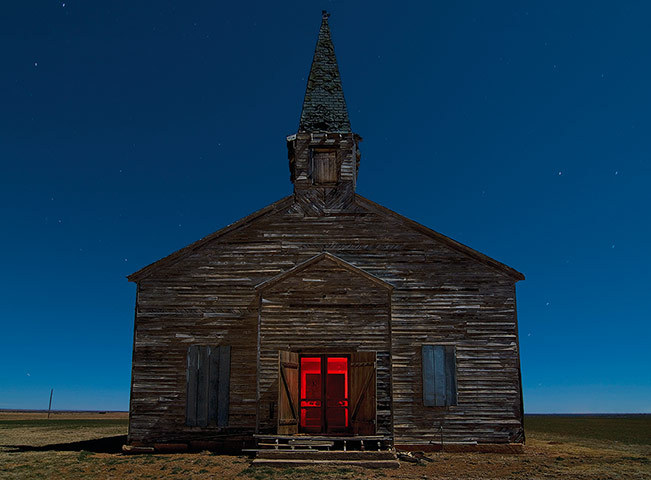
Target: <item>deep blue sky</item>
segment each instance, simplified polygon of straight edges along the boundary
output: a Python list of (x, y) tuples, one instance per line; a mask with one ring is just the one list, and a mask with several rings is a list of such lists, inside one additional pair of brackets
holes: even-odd
[(135, 287), (124, 276), (292, 192), (284, 136), (295, 133), (322, 9), (327, 7), (353, 129), (364, 137), (357, 192), (522, 271), (528, 278), (517, 286), (525, 407), (527, 412), (651, 412), (650, 338), (651, 144), (651, 3), (642, 1), (612, 2), (318, 2), (44, 1), (3, 2), (0, 18), (0, 188), (2, 272), (0, 279), (0, 408), (47, 408), (49, 389), (53, 386), (55, 409), (128, 409)]

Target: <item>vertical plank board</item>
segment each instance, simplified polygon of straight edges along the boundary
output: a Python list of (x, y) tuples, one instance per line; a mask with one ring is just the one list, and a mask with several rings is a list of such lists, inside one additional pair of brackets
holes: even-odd
[(228, 425), (229, 419), (230, 385), (230, 362), (231, 346), (221, 346), (219, 349), (219, 365), (218, 386), (217, 401), (215, 405), (217, 412), (217, 425), (221, 427)]
[(338, 175), (336, 152), (333, 150), (318, 150), (312, 152), (311, 167), (311, 176), (314, 184), (331, 183), (336, 183)]
[(219, 409), (218, 395), (220, 371), (220, 347), (214, 346), (210, 346), (208, 349), (208, 371), (209, 369), (208, 378), (208, 425), (216, 425), (218, 421), (218, 407)]
[(337, 171), (336, 167), (337, 165), (336, 156), (336, 152), (333, 151), (328, 153), (324, 159), (324, 163), (323, 180), (325, 182), (335, 183), (337, 180)]
[(199, 346), (197, 384), (197, 425), (203, 427), (207, 426), (208, 422), (208, 389), (209, 385), (208, 378), (208, 346)]
[(294, 434), (298, 433), (298, 424), (299, 420), (298, 407), (298, 384), (299, 358), (297, 353), (286, 351), (278, 351), (278, 421), (277, 434)]
[(313, 179), (314, 177), (314, 164), (315, 160), (314, 157), (315, 153), (313, 149), (309, 149), (309, 159), (307, 167), (308, 178)]
[(188, 348), (187, 359), (186, 382), (186, 425), (191, 426), (196, 426), (197, 406), (197, 374), (198, 352), (198, 346), (193, 345)]
[(437, 345), (433, 347), (434, 367), (434, 377), (435, 399), (435, 406), (446, 406), (446, 386), (445, 363), (445, 347), (443, 346)]
[(359, 435), (373, 435), (376, 433), (377, 395), (376, 352), (355, 352), (351, 354), (350, 373), (350, 391), (349, 412), (352, 429), (354, 434)]
[(325, 178), (325, 163), (326, 159), (324, 157), (323, 153), (317, 152), (314, 156), (314, 176), (313, 178), (315, 183), (322, 183)]
[(456, 386), (456, 363), (455, 346), (445, 346), (445, 368), (446, 390), (446, 405), (457, 405)]
[(422, 345), (422, 379), (423, 401), (424, 406), (435, 406), (436, 404), (435, 386), (434, 375), (434, 347), (431, 345)]

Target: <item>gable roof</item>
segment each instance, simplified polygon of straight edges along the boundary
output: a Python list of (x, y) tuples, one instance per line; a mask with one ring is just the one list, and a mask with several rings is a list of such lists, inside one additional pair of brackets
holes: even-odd
[[(518, 271), (496, 260), (408, 218), (393, 211), (356, 193), (355, 201), (358, 205), (379, 214), (394, 218), (406, 225), (446, 245), (451, 248), (503, 273), (517, 281), (525, 279), (524, 275)], [(137, 282), (161, 267), (175, 263), (207, 243), (218, 238), (227, 233), (249, 225), (255, 221), (267, 215), (278, 212), (290, 206), (294, 202), (293, 194), (279, 200), (179, 250), (127, 276), (128, 281)], [(333, 255), (327, 254), (337, 261), (346, 263), (352, 267), (357, 268)]]
[(351, 128), (333, 44), (328, 23), (329, 14), (323, 10), (320, 29), (307, 84), (299, 126), (299, 132), (332, 132), (351, 133)]
[(455, 250), (477, 260), (502, 272), (513, 278), (517, 281), (525, 279), (524, 275), (520, 272), (506, 265), (465, 245), (431, 229), (417, 222), (395, 212), (356, 193), (356, 203), (359, 205), (383, 214), (393, 217), (420, 232), (445, 244)]
[(277, 211), (282, 208), (290, 205), (293, 201), (293, 194), (279, 200), (237, 221), (215, 232), (210, 234), (191, 244), (174, 252), (173, 253), (154, 262), (127, 276), (127, 280), (136, 282), (145, 277), (160, 267), (174, 263), (205, 244), (227, 233), (247, 225), (263, 216)]
[(297, 265), (286, 271), (255, 286), (256, 291), (261, 291), (282, 282), (288, 278), (296, 275), (307, 269), (311, 266), (325, 260), (329, 260), (341, 267), (355, 274), (363, 277), (372, 282), (377, 284), (382, 287), (391, 290), (394, 288), (391, 284), (336, 256), (328, 252), (323, 252)]

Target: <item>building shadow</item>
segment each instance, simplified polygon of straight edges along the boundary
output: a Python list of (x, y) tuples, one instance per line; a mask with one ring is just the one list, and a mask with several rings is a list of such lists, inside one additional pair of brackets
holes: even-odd
[(2, 445), (6, 452), (10, 453), (15, 452), (45, 451), (86, 451), (94, 453), (120, 453), (123, 445), (127, 443), (127, 435), (118, 435), (116, 436), (106, 437), (95, 439), (75, 442), (51, 444), (39, 446), (27, 445)]

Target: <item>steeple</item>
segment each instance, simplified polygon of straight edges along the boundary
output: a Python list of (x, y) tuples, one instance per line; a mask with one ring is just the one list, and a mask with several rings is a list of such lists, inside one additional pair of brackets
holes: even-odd
[(324, 10), (322, 14), (322, 20), (306, 89), (299, 127), (299, 132), (351, 132), (351, 128), (345, 101), (338, 66), (332, 41), (328, 21), (329, 14)]
[(323, 10), (321, 25), (307, 84), (298, 132), (287, 137), (287, 143), (291, 180), (294, 185), (295, 208), (306, 215), (328, 215), (347, 212), (354, 207), (355, 189), (360, 156), (358, 145), (361, 138), (351, 130), (338, 67), (332, 42), (328, 22), (329, 14)]

